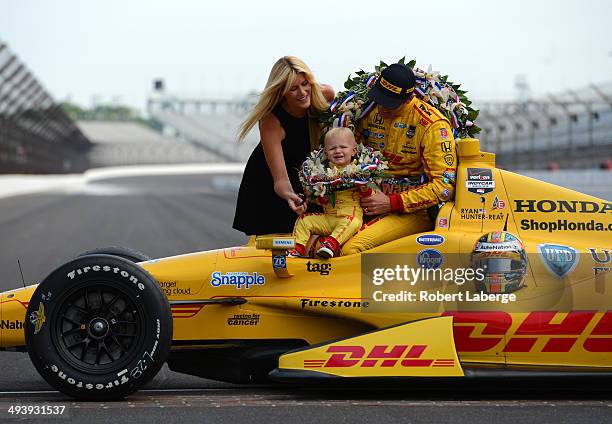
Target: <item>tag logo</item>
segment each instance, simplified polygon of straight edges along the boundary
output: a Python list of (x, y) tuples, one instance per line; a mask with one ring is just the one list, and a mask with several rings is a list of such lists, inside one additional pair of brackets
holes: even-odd
[(550, 272), (560, 278), (563, 278), (569, 274), (574, 270), (578, 263), (579, 258), (577, 250), (568, 246), (553, 244), (539, 244), (538, 249), (542, 262)]

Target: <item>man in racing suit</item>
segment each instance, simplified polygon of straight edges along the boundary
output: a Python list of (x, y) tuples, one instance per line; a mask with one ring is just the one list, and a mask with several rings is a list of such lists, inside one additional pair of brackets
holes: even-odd
[(393, 64), (384, 69), (368, 95), (377, 105), (357, 123), (356, 132), (357, 141), (381, 151), (389, 162), (389, 172), (395, 177), (382, 184), (381, 191), (362, 199), (361, 204), (366, 215), (377, 216), (363, 225), (360, 231), (345, 244), (342, 251), (344, 255), (360, 252), (408, 235), (431, 230), (434, 226), (427, 213), (428, 208), (451, 199), (454, 192), (457, 161), (453, 135), (449, 122), (437, 109), (414, 97), (415, 78), (412, 70), (401, 64)]

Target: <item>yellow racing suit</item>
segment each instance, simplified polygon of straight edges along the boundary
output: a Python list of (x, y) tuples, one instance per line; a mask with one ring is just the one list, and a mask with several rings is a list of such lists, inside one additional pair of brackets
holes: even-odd
[(457, 160), (453, 135), (449, 122), (436, 108), (414, 97), (402, 109), (399, 115), (391, 119), (383, 119), (379, 114), (376, 106), (356, 124), (356, 140), (383, 153), (389, 164), (389, 172), (398, 178), (382, 185), (382, 191), (389, 195), (391, 206), (391, 212), (380, 216), (366, 223), (358, 233), (343, 246), (343, 255), (360, 252), (402, 237), (420, 232), (431, 230), (433, 226), (426, 209), (452, 198), (455, 184)]
[(324, 213), (306, 213), (301, 215), (297, 220), (294, 229), (295, 244), (306, 245), (311, 234), (317, 234), (325, 236), (331, 236), (341, 245), (351, 238), (362, 226), (363, 218), (363, 210), (360, 205), (360, 190), (356, 188), (336, 192), (335, 206), (328, 203), (324, 205)]

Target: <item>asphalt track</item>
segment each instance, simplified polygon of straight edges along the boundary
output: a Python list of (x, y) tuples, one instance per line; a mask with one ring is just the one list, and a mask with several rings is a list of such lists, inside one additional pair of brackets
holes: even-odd
[[(330, 422), (346, 423), (361, 422), (492, 422), (501, 423), (534, 422), (579, 423), (612, 422), (612, 382), (601, 384), (582, 383), (485, 381), (440, 386), (435, 384), (369, 388), (331, 387), (238, 386), (177, 374), (164, 368), (148, 386), (125, 401), (108, 403), (76, 402), (55, 391), (40, 378), (24, 353), (0, 352), (0, 421), (11, 417), (7, 412), (10, 405), (66, 405), (64, 418), (91, 423), (104, 422), (212, 422), (219, 423), (286, 422), (295, 423)], [(231, 228), (235, 198), (236, 177), (208, 175), (170, 175), (117, 178), (92, 182), (72, 188), (0, 199), (0, 290), (19, 287), (21, 279), (17, 264), (19, 258), (26, 282), (40, 281), (53, 268), (81, 252), (99, 246), (122, 245), (140, 249), (154, 258), (240, 244), (247, 238)], [(20, 416), (29, 421), (34, 418)], [(56, 417), (46, 416), (45, 421)]]

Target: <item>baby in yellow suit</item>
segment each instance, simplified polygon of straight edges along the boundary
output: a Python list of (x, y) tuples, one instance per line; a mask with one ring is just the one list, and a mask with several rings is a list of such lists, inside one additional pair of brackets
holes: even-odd
[[(325, 213), (304, 213), (306, 209), (306, 203), (300, 207), (300, 216), (296, 222), (293, 233), (295, 239), (296, 247), (294, 251), (290, 252), (290, 256), (308, 256), (305, 247), (311, 235), (316, 234), (323, 236), (319, 238), (321, 247), (317, 250), (317, 256), (327, 259), (333, 256), (339, 251), (339, 247), (347, 241), (361, 228), (363, 220), (363, 211), (360, 205), (360, 197), (369, 194), (358, 188), (354, 188), (336, 192), (335, 204), (332, 208), (327, 198), (319, 197), (318, 203), (322, 204)], [(332, 128), (326, 135), (324, 141), (324, 152), (331, 165), (340, 169), (350, 164), (353, 156), (357, 154), (357, 145), (353, 133), (349, 128)]]

